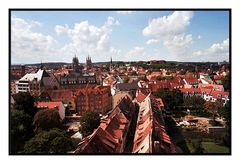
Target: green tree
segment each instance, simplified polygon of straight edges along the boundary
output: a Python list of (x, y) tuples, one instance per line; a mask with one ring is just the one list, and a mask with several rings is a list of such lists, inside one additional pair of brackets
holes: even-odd
[(129, 79), (128, 75), (127, 77), (126, 75), (123, 79), (123, 83), (128, 83)]
[(166, 108), (172, 110), (177, 109), (177, 107), (182, 105), (183, 101), (183, 93), (182, 95), (181, 91), (175, 89), (171, 90), (167, 89), (160, 89), (155, 93), (154, 94), (155, 96), (163, 99), (164, 103), (166, 107)]
[(157, 76), (156, 79), (157, 81), (164, 80), (166, 78), (159, 76)]
[(33, 136), (32, 117), (21, 110), (15, 110), (10, 113), (10, 152), (14, 154), (17, 153), (23, 149), (24, 143), (28, 140)]
[(146, 76), (142, 76), (144, 77), (139, 77), (139, 80), (148, 81), (149, 81)]
[(184, 100), (184, 106), (188, 108), (190, 108), (196, 110), (200, 110), (204, 109), (204, 105), (205, 101), (202, 97), (198, 96), (192, 96), (190, 97), (186, 97)]
[(224, 107), (218, 109), (218, 114), (224, 118), (226, 122), (227, 125), (229, 125), (230, 121), (230, 110), (231, 110), (229, 102), (227, 103), (226, 104)]
[(229, 75), (226, 76), (221, 78), (221, 81), (223, 86), (226, 91), (228, 91), (230, 88), (230, 79)]
[(58, 109), (46, 109), (38, 111), (34, 117), (33, 125), (35, 126), (35, 132), (37, 132), (43, 130), (49, 130), (53, 128), (60, 128), (61, 126), (61, 119), (57, 110)]
[(80, 122), (81, 127), (80, 131), (84, 137), (85, 136), (86, 136), (92, 133), (94, 129), (96, 129), (100, 124), (100, 117), (98, 113), (91, 111), (86, 113), (81, 117)]
[(181, 75), (185, 75), (186, 73), (186, 71), (184, 70), (182, 70), (178, 73)]
[(216, 114), (220, 112), (223, 107), (221, 103), (219, 102), (212, 102), (208, 101), (207, 103), (206, 101), (204, 105), (205, 109), (206, 110), (212, 114), (214, 119), (216, 115)]
[(32, 138), (24, 145), (24, 149), (23, 153), (30, 154), (50, 154), (55, 153), (62, 154), (66, 153), (72, 149), (73, 148), (72, 143), (70, 138), (66, 133), (65, 131), (55, 128), (48, 131), (42, 131), (37, 134)]
[(132, 76), (137, 76), (137, 75), (136, 71), (133, 71), (129, 74)]
[(31, 115), (29, 116), (34, 116), (37, 111), (36, 107), (34, 105), (34, 101), (35, 101), (33, 96), (31, 96), (29, 92), (20, 92), (16, 94), (14, 98), (15, 102), (14, 107), (13, 105), (13, 109), (18, 110), (23, 110), (25, 113)]

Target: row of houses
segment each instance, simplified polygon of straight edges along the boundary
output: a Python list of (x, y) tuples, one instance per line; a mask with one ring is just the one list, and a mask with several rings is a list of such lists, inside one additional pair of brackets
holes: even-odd
[(128, 96), (124, 96), (118, 105), (101, 119), (101, 121), (100, 125), (97, 129), (96, 128), (92, 134), (86, 137), (79, 143), (77, 149), (73, 152), (76, 154), (85, 154), (83, 153), (92, 154), (96, 154), (98, 153), (103, 154), (107, 154), (112, 153), (110, 154), (119, 153), (123, 153), (125, 149), (127, 140), (127, 136), (129, 132), (129, 130), (133, 115), (135, 111), (135, 107), (131, 100)]
[(76, 154), (85, 154), (83, 153), (92, 154), (99, 154), (130, 153), (158, 153), (162, 154), (167, 153), (176, 153), (176, 146), (172, 143), (170, 138), (166, 131), (164, 121), (161, 110), (165, 107), (161, 99), (157, 99), (151, 94), (147, 94), (142, 92), (139, 90), (136, 98), (132, 101), (128, 96), (124, 96), (116, 107), (103, 117), (99, 126), (92, 134), (82, 139), (74, 152)]
[(134, 144), (132, 152), (135, 153), (176, 153), (176, 148), (174, 144), (172, 143), (170, 138), (166, 131), (165, 125), (162, 113), (162, 109), (164, 109), (164, 105), (162, 99), (160, 98), (155, 98), (150, 92), (147, 96), (146, 92), (145, 94), (138, 90), (137, 94), (136, 101), (139, 105), (139, 110), (136, 129), (134, 139)]
[(202, 97), (205, 101), (217, 102), (216, 101), (223, 103), (224, 106), (228, 101), (229, 103), (229, 92), (221, 91), (212, 89), (204, 88), (181, 88), (180, 90), (183, 94), (184, 97), (198, 96)]

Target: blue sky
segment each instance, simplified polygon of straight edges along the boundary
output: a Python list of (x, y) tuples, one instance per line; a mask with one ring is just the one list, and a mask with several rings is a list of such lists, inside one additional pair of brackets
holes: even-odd
[(229, 60), (229, 15), (228, 11), (124, 11), (120, 12), (116, 11), (11, 11), (11, 59), (13, 64), (21, 64), (45, 62), (70, 62), (75, 53), (79, 58), (81, 62), (85, 62), (85, 59), (88, 54), (92, 57), (92, 62), (109, 61), (111, 56), (116, 61), (122, 61), (157, 60), (194, 61), (218, 61)]

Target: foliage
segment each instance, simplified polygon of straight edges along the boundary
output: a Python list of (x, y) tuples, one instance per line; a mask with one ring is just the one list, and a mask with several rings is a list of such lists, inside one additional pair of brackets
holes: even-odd
[(204, 105), (205, 109), (211, 113), (217, 113), (217, 111), (218, 111), (223, 107), (221, 103), (219, 102), (215, 102), (207, 101)]
[(31, 115), (29, 116), (34, 116), (37, 110), (35, 106), (34, 105), (34, 101), (35, 101), (33, 96), (31, 96), (29, 92), (21, 92), (17, 93), (14, 97), (15, 102), (13, 108), (13, 109), (18, 110), (23, 110), (25, 113)]
[(137, 76), (137, 75), (136, 71), (133, 71), (129, 74), (132, 76)]
[(42, 131), (35, 135), (36, 136), (32, 138), (24, 145), (24, 149), (23, 153), (30, 154), (43, 154), (56, 153), (63, 154), (61, 153), (66, 153), (72, 149), (72, 144), (71, 140), (67, 134), (63, 131), (55, 128), (49, 131)]
[(160, 76), (157, 76), (156, 79), (157, 81), (164, 80), (164, 78)]
[(128, 82), (130, 78), (127, 76), (125, 76), (123, 80), (123, 83), (128, 83)]
[(83, 136), (86, 136), (92, 133), (94, 129), (96, 129), (100, 124), (100, 117), (98, 113), (91, 111), (86, 113), (81, 117), (80, 121), (81, 127), (80, 133), (81, 132)]
[(227, 124), (231, 123), (230, 122), (230, 109), (231, 111), (229, 102), (227, 103), (226, 104), (226, 105), (218, 110), (218, 114), (223, 117), (224, 117)]
[(177, 109), (177, 107), (182, 105), (183, 101), (183, 93), (182, 95), (181, 91), (175, 89), (171, 90), (165, 89), (159, 89), (154, 95), (157, 97), (162, 98), (166, 107), (167, 108), (171, 110)]
[(61, 119), (57, 110), (55, 109), (46, 109), (38, 111), (34, 117), (33, 125), (35, 126), (35, 130), (36, 132), (38, 131), (45, 130), (49, 130), (53, 128), (60, 128), (61, 126)]
[(205, 101), (202, 97), (198, 96), (189, 96), (191, 97), (186, 97), (184, 100), (184, 106), (191, 109), (195, 109), (200, 110), (204, 108), (204, 105)]
[(142, 76), (144, 77), (139, 77), (139, 80), (148, 81), (149, 81), (146, 76)]
[(221, 78), (222, 86), (223, 84), (224, 89), (228, 91), (230, 88), (230, 79), (229, 75), (226, 76)]
[(32, 137), (33, 133), (32, 120), (31, 116), (25, 113), (24, 111), (20, 110), (13, 110), (10, 114), (10, 152), (12, 153), (16, 153), (22, 150), (25, 142), (26, 141), (30, 138)]
[(184, 70), (182, 70), (178, 73), (181, 75), (185, 75), (186, 73), (186, 71)]

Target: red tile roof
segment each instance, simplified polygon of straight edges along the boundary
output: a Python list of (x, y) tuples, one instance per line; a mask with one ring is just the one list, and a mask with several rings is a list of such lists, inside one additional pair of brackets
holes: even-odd
[(193, 83), (198, 83), (198, 79), (193, 77), (188, 77), (190, 78), (185, 78), (185, 79), (188, 84)]
[(64, 104), (61, 102), (37, 102), (37, 107), (49, 107), (47, 108), (52, 109), (60, 106)]
[(71, 89), (63, 89), (59, 90), (60, 89), (56, 90), (50, 90), (46, 91), (50, 97), (52, 99), (50, 100), (57, 101), (68, 100), (72, 100), (74, 99), (74, 95), (75, 91), (74, 93)]
[[(123, 145), (127, 141), (125, 141), (128, 130), (130, 125), (130, 121), (125, 115), (123, 110), (120, 108), (124, 107), (120, 105), (118, 105), (110, 112), (105, 116), (107, 118), (102, 119), (101, 122), (100, 126), (89, 136), (84, 138), (83, 141), (76, 150), (75, 153), (122, 153), (123, 151)], [(120, 102), (124, 101), (123, 103), (126, 105), (124, 99)], [(128, 106), (123, 106), (126, 108)]]
[(195, 93), (201, 94), (201, 92), (200, 88), (181, 88), (180, 91), (186, 94), (190, 94)]
[(110, 86), (89, 86), (84, 88), (78, 89), (75, 93), (75, 95), (80, 95), (80, 94), (84, 95), (95, 94), (93, 95), (102, 94), (100, 95), (108, 93), (110, 94), (111, 90), (110, 92)]
[(210, 94), (212, 90), (213, 89), (206, 88), (200, 88), (202, 95), (203, 93)]
[(212, 92), (210, 93), (213, 97), (214, 98), (218, 99), (219, 98), (228, 97), (229, 96), (229, 92), (219, 91), (212, 90)]
[(140, 91), (138, 94), (138, 97), (137, 95), (136, 99), (140, 104), (147, 96)]

